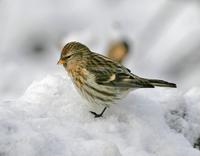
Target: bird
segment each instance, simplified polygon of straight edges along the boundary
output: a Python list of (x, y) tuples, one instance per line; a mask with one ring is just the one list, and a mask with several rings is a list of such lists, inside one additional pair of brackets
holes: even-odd
[(128, 55), (130, 52), (130, 48), (129, 43), (125, 40), (120, 40), (116, 41), (113, 41), (113, 42), (109, 44), (109, 47), (107, 53), (107, 57), (111, 58), (113, 60), (122, 64), (122, 63)]
[(169, 87), (176, 88), (176, 84), (161, 80), (155, 79), (148, 79), (140, 77), (132, 73), (130, 69), (127, 68), (121, 64), (109, 58), (98, 53), (92, 51), (85, 45), (79, 42), (73, 41), (66, 44), (63, 48), (61, 52), (60, 58), (57, 64), (62, 64), (70, 77), (73, 83), (83, 98), (84, 98), (91, 104), (104, 106), (104, 109), (99, 113), (94, 112), (90, 111), (94, 116), (96, 118), (103, 117), (104, 112), (108, 108), (113, 104), (124, 97), (131, 91), (141, 88)]

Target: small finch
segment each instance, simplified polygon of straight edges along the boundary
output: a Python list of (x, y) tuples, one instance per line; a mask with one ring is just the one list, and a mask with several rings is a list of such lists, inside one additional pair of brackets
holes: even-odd
[(130, 50), (130, 47), (127, 41), (123, 40), (119, 40), (119, 41), (114, 42), (110, 44), (108, 49), (107, 56), (113, 60), (119, 63), (122, 63), (127, 56)]
[(125, 96), (129, 92), (136, 89), (141, 88), (154, 88), (155, 86), (164, 87), (171, 87), (176, 88), (176, 84), (167, 82), (162, 80), (150, 79), (146, 79), (135, 75), (127, 68), (115, 61), (109, 58), (99, 54), (93, 52), (86, 46), (78, 42), (68, 42), (62, 50), (60, 59), (57, 64), (62, 64), (68, 73), (80, 94), (91, 104), (101, 105), (105, 106), (102, 112), (98, 114), (95, 112), (90, 111), (94, 116), (96, 118), (102, 116), (106, 109), (113, 103)]

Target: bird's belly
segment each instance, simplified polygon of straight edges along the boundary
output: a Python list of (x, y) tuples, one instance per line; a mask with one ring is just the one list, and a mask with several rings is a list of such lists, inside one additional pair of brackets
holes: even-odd
[(91, 104), (103, 105), (107, 107), (119, 100), (127, 95), (130, 90), (131, 89), (126, 88), (122, 89), (121, 88), (113, 87), (102, 85), (100, 85), (94, 82), (95, 81), (86, 82), (82, 79), (80, 79), (82, 77), (77, 77), (78, 79), (74, 79), (74, 75), (73, 77), (72, 74), (69, 74), (72, 80), (75, 87), (81, 96), (85, 99)]
[(108, 107), (112, 104), (124, 97), (128, 94), (129, 90), (127, 89), (121, 90), (118, 88), (110, 87), (99, 85), (95, 85), (91, 86), (83, 86), (82, 88), (78, 88), (78, 89), (80, 93), (89, 103), (94, 104), (103, 105), (107, 107)]

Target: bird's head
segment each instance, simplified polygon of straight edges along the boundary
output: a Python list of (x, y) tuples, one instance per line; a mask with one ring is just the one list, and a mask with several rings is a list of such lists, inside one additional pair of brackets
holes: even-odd
[(80, 55), (84, 53), (90, 52), (89, 48), (86, 46), (78, 42), (70, 42), (66, 44), (62, 50), (60, 58), (57, 64), (66, 64), (69, 60), (73, 58), (73, 56)]

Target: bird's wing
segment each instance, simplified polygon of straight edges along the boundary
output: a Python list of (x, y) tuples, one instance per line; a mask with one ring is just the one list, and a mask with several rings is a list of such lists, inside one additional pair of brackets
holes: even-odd
[[(116, 72), (110, 72), (108, 71), (106, 72), (110, 74), (107, 74), (102, 78), (103, 77), (96, 77), (96, 81), (99, 85), (100, 84), (108, 86), (113, 86), (127, 88), (151, 88), (155, 87), (148, 82), (143, 80), (136, 76), (131, 73), (130, 74), (126, 68), (120, 68), (115, 71)], [(107, 68), (105, 68), (105, 70), (110, 70)], [(111, 69), (110, 69), (111, 71), (113, 70)]]
[(94, 63), (89, 66), (88, 69), (93, 76), (94, 76), (96, 83), (100, 85), (111, 86), (126, 88), (153, 88), (154, 86), (149, 83), (150, 82), (144, 80), (137, 76), (131, 73), (131, 71), (122, 65), (118, 63), (113, 61), (106, 57), (100, 55), (99, 57), (99, 55), (94, 58), (98, 60), (92, 60), (95, 62), (99, 61), (99, 63), (98, 64), (94, 64)]

